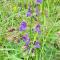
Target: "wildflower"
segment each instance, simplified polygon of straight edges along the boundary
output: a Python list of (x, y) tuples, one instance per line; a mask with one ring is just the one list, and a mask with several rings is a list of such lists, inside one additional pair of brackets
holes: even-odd
[(30, 42), (30, 39), (26, 41), (26, 45), (28, 46)]
[(19, 30), (22, 31), (26, 30), (27, 26), (27, 23), (23, 21), (20, 26)]
[(40, 24), (38, 24), (37, 26), (36, 24), (35, 31), (38, 33), (40, 33)]
[(36, 4), (37, 2), (38, 4), (43, 2), (41, 1), (43, 0), (36, 0)]
[(23, 41), (27, 44), (25, 45), (29, 45), (30, 41), (29, 36), (28, 38), (28, 34), (27, 34), (23, 36), (22, 37)]
[(27, 18), (29, 16), (31, 16), (31, 11), (29, 7), (27, 14), (26, 13)]
[(36, 48), (40, 48), (40, 43), (37, 41), (35, 41), (34, 46)]
[(29, 40), (28, 34), (26, 34), (23, 36), (22, 37), (24, 41)]

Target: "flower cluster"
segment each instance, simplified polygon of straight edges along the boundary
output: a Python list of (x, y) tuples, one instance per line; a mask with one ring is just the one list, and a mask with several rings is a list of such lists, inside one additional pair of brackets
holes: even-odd
[[(36, 38), (35, 36), (35, 41), (33, 38), (32, 40), (30, 39), (29, 34), (25, 33), (27, 34), (24, 34), (22, 35), (22, 39), (25, 44), (25, 46), (24, 44), (25, 48), (29, 47), (31, 45), (31, 41), (33, 42), (32, 45), (33, 45), (32, 50), (36, 48), (40, 48), (40, 43)], [(26, 21), (22, 21), (19, 28), (20, 32), (26, 31), (28, 26), (28, 25)], [(38, 24), (40, 23), (36, 24), (35, 28), (30, 27), (34, 30), (34, 31), (37, 35), (38, 34), (41, 32), (40, 29), (40, 24)], [(27, 17), (31, 17), (32, 15), (31, 7), (29, 5), (28, 10), (26, 14)], [(36, 16), (38, 16), (40, 12), (37, 6), (36, 7), (36, 11), (35, 9)], [(41, 4), (42, 2), (42, 0), (36, 0), (36, 3)], [(33, 32), (33, 34), (34, 34), (34, 33)]]
[[(23, 36), (22, 34), (22, 39), (25, 43), (25, 46), (29, 46), (31, 42), (31, 41), (28, 34), (24, 34)], [(22, 21), (20, 25), (20, 28), (19, 29), (21, 32), (26, 30), (27, 26), (27, 23), (24, 21)], [(40, 48), (40, 44), (39, 41), (35, 40), (37, 41), (33, 41), (34, 43), (33, 42), (34, 47), (32, 48)], [(36, 33), (40, 33), (40, 24), (37, 24), (34, 29)]]
[[(27, 18), (28, 17), (32, 16), (30, 5), (26, 14)], [(40, 10), (36, 7), (36, 11), (34, 12), (36, 12), (36, 16), (38, 16), (40, 14)], [(42, 0), (36, 0), (36, 4), (38, 4), (42, 3)]]

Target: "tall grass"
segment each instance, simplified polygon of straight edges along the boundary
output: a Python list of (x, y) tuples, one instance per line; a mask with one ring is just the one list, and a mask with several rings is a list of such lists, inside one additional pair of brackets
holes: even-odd
[[(60, 46), (59, 48), (60, 44), (59, 46), (60, 43), (57, 43), (58, 40), (58, 42), (60, 41), (57, 33), (58, 32), (60, 31), (60, 27), (59, 29), (60, 25), (60, 1), (58, 0), (43, 0), (43, 2), (42, 3), (38, 5), (38, 7), (42, 13), (38, 16), (35, 16), (35, 11), (34, 13), (35, 7), (35, 1), (33, 0), (0, 0), (0, 60), (60, 60), (60, 53), (59, 55), (60, 51)], [(21, 38), (20, 35), (26, 34), (24, 33), (29, 33), (29, 38), (30, 36), (31, 41), (35, 41), (38, 36), (38, 39), (40, 43), (40, 48), (35, 49), (33, 53), (31, 52), (33, 44), (31, 42), (30, 49), (29, 51), (27, 48), (27, 51), (24, 51), (25, 47), (24, 49), (23, 47), (25, 43), (23, 42), (24, 41), (19, 38)], [(28, 29), (26, 31), (22, 32), (19, 31), (19, 28), (20, 24), (23, 20), (27, 22), (28, 26)], [(32, 31), (32, 27), (33, 27), (37, 24), (35, 23), (39, 23), (41, 26), (41, 34), (39, 34), (39, 35), (33, 32)], [(28, 5), (31, 4), (31, 8), (32, 8), (33, 15), (37, 20), (36, 22), (35, 19), (32, 17), (26, 17), (26, 13), (28, 9)], [(8, 29), (12, 27), (13, 28), (15, 28), (15, 31), (13, 32), (8, 32)], [(11, 41), (10, 38), (12, 38), (13, 34), (15, 36), (17, 36), (17, 40), (16, 38)], [(19, 39), (21, 41), (17, 43), (18, 38)], [(9, 41), (8, 38), (7, 40), (8, 36), (10, 36)], [(24, 4), (26, 4), (26, 8), (25, 6)]]

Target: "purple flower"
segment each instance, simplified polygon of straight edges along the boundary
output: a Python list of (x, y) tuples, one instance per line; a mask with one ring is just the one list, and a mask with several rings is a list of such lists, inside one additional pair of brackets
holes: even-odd
[(31, 11), (29, 7), (27, 14), (26, 13), (27, 18), (29, 16), (31, 16)]
[(28, 34), (23, 35), (22, 37), (24, 41), (29, 40)]
[(30, 42), (30, 39), (26, 41), (26, 45), (28, 46)]
[(21, 22), (19, 30), (21, 31), (26, 30), (27, 26), (27, 23), (23, 21), (24, 22)]
[(40, 48), (40, 43), (37, 41), (35, 41), (34, 46), (36, 48)]
[(28, 34), (27, 34), (23, 36), (22, 37), (23, 41), (27, 44), (25, 45), (29, 45), (30, 41), (29, 36), (28, 38)]
[(37, 2), (38, 4), (43, 2), (41, 1), (43, 0), (36, 0), (36, 4)]
[(40, 33), (40, 24), (38, 24), (37, 26), (36, 24), (35, 31), (39, 33)]

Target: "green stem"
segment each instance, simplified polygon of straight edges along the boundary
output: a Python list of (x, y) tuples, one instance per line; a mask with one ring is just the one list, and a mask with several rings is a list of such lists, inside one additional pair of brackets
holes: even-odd
[(45, 58), (44, 54), (45, 56), (44, 52), (45, 54), (44, 49), (44, 44), (46, 43), (45, 34), (45, 28), (44, 27), (46, 27), (46, 18), (44, 14), (44, 2), (43, 0), (42, 9), (42, 17), (44, 21), (43, 27), (44, 26), (43, 29), (43, 40), (41, 52), (42, 56), (41, 54), (42, 60), (46, 60), (45, 59), (44, 56)]
[(38, 58), (38, 51), (36, 49), (36, 60), (40, 60)]

